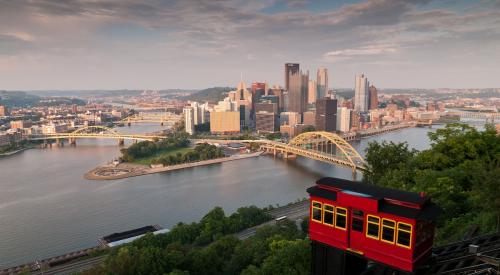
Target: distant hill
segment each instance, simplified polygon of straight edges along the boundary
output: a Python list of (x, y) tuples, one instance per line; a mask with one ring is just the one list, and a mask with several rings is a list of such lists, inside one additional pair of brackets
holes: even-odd
[(214, 88), (209, 88), (195, 92), (189, 95), (182, 98), (182, 99), (187, 100), (202, 102), (208, 101), (209, 102), (215, 103), (221, 100), (222, 100), (227, 96), (228, 92), (233, 90), (236, 88), (226, 87), (212, 87)]
[(40, 97), (33, 95), (28, 94), (24, 92), (16, 91), (14, 92), (0, 91), (0, 105), (11, 107), (27, 107), (36, 105), (40, 100)]

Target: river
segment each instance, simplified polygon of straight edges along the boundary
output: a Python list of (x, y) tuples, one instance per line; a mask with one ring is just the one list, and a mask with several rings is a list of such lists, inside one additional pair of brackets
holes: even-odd
[[(214, 206), (222, 206), (228, 214), (240, 207), (250, 205), (264, 206), (288, 203), (306, 196), (306, 188), (314, 184), (315, 180), (324, 176), (351, 178), (349, 170), (302, 158), (290, 162), (266, 156), (171, 172), (111, 181), (89, 181), (81, 177), (85, 172), (118, 156), (119, 148), (115, 140), (78, 140), (76, 147), (66, 146), (62, 148), (32, 149), (0, 160), (0, 269), (96, 245), (98, 237), (150, 224), (159, 224), (169, 229), (179, 221), (188, 222), (197, 221)], [(407, 141), (411, 147), (422, 150), (430, 146), (427, 136), (428, 128), (410, 128), (353, 142), (353, 146), (362, 154), (371, 140)], [(159, 129), (156, 125), (117, 128), (122, 132), (148, 132)]]

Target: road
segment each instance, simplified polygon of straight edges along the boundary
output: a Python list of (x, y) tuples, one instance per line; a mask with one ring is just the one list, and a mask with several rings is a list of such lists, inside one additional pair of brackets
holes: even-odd
[[(267, 212), (272, 215), (274, 219), (281, 217), (286, 216), (288, 220), (296, 221), (308, 216), (309, 214), (309, 201), (303, 201), (289, 205), (273, 209)], [(243, 240), (248, 238), (252, 236), (256, 233), (257, 229), (266, 225), (271, 225), (277, 222), (273, 220), (268, 222), (267, 222), (257, 226), (249, 228), (240, 232), (234, 235), (239, 239)]]

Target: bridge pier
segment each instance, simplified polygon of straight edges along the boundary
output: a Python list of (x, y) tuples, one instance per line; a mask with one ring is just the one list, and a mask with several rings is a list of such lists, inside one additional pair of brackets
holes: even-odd
[(124, 139), (122, 138), (120, 139), (118, 139), (118, 145), (120, 146), (124, 146)]
[(76, 138), (69, 138), (69, 142), (71, 146), (76, 146)]
[(58, 138), (56, 140), (56, 145), (59, 147), (64, 147), (64, 139)]
[(357, 173), (356, 168), (353, 168), (352, 171), (352, 180), (355, 181), (357, 180)]

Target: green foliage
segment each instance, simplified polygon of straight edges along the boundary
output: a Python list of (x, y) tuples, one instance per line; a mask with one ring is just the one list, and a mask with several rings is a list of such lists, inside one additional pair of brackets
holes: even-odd
[(261, 209), (252, 206), (241, 208), (227, 218), (222, 209), (217, 207), (205, 215), (199, 223), (186, 224), (180, 223), (173, 228), (169, 233), (157, 235), (150, 234), (129, 244), (113, 249), (106, 259), (104, 265), (84, 272), (84, 274), (170, 274), (174, 275), (197, 274), (308, 274), (310, 266), (310, 245), (303, 232), (299, 231), (294, 222), (285, 220), (278, 225), (267, 225), (258, 229), (255, 235), (241, 242), (231, 234), (267, 221), (272, 218)]
[(447, 242), (456, 240), (472, 225), (479, 225), (481, 231), (485, 233), (496, 229), (500, 214), (500, 155), (500, 138), (493, 127), (488, 125), (484, 131), (479, 131), (472, 127), (464, 124), (449, 124), (443, 129), (439, 129), (434, 133), (428, 133), (431, 140), (431, 148), (420, 152), (408, 149), (407, 144), (381, 143), (371, 143), (367, 149), (366, 159), (370, 170), (366, 175), (365, 180), (384, 186), (417, 192), (423, 191), (432, 196), (433, 200), (444, 209), (444, 213), (438, 223), (439, 228), (437, 242)]
[(40, 99), (40, 97), (33, 95), (28, 94), (24, 92), (14, 92), (0, 91), (0, 105), (2, 105), (10, 107), (30, 107), (35, 105)]
[(275, 132), (277, 133), (270, 133), (266, 135), (266, 139), (271, 140), (281, 139), (282, 138), (282, 134), (279, 132)]
[(220, 158), (225, 156), (221, 149), (207, 143), (199, 144), (192, 150), (188, 151), (183, 154), (179, 152), (175, 155), (169, 154), (158, 158), (152, 161), (154, 163), (160, 163), (164, 165), (170, 165), (179, 164), (198, 161)]
[(132, 145), (127, 148), (121, 149), (122, 154), (121, 159), (126, 162), (132, 162), (138, 159), (148, 157), (153, 155), (163, 150), (170, 150), (176, 148), (181, 148), (189, 146), (189, 141), (186, 134), (182, 133), (183, 134), (171, 134), (166, 138), (159, 141), (154, 142), (150, 141), (143, 141)]
[(227, 95), (229, 91), (233, 90), (236, 88), (224, 87), (215, 87), (211, 88), (208, 88), (191, 94), (181, 99), (200, 102), (204, 102), (206, 101), (214, 103), (224, 99)]

